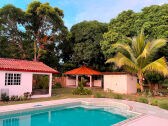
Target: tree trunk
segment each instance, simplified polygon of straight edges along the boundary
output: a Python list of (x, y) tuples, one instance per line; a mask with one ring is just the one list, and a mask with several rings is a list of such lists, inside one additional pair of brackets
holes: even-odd
[(142, 93), (144, 91), (143, 82), (143, 77), (141, 77), (140, 79), (139, 77), (139, 82), (141, 90)]
[(34, 61), (37, 61), (37, 44), (36, 43), (38, 42), (34, 41)]
[(143, 82), (143, 74), (140, 70), (137, 75), (138, 75), (139, 82), (141, 91), (142, 93), (144, 91)]

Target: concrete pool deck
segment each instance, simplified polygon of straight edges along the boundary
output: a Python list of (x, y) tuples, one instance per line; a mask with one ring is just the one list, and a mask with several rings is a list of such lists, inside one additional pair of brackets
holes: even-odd
[(106, 105), (110, 105), (110, 104), (115, 102), (121, 104), (121, 103), (127, 106), (131, 111), (139, 113), (142, 113), (142, 116), (139, 116), (138, 118), (127, 120), (118, 124), (115, 125), (118, 126), (151, 126), (149, 125), (156, 126), (168, 126), (168, 111), (155, 106), (153, 106), (146, 104), (136, 102), (132, 101), (122, 100), (113, 99), (103, 98), (70, 98), (66, 99), (56, 100), (40, 102), (21, 104), (14, 105), (2, 106), (0, 108), (0, 115), (3, 115), (4, 113), (16, 111), (20, 111), (28, 109), (32, 109), (36, 108), (52, 106), (57, 105), (61, 105), (69, 103), (82, 103), (80, 102), (92, 103), (96, 104), (97, 103)]

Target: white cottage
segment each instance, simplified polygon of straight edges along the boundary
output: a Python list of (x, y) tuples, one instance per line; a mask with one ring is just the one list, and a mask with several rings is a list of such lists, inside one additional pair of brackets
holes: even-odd
[(43, 97), (49, 97), (51, 96), (52, 82), (52, 74), (58, 74), (58, 71), (57, 71), (53, 69), (41, 62), (31, 61), (14, 59), (0, 58), (0, 94), (5, 93), (6, 93), (10, 96), (15, 95), (20, 96), (24, 94), (26, 92), (30, 92), (30, 94), (33, 90), (33, 75), (48, 75), (49, 79), (49, 83), (48, 81), (49, 86), (49, 90), (47, 94), (40, 95), (40, 94), (31, 96), (34, 98)]
[(105, 92), (107, 90), (112, 90), (114, 92), (124, 94), (135, 94), (137, 91), (137, 77), (128, 73), (124, 72), (104, 72), (103, 74), (104, 88)]

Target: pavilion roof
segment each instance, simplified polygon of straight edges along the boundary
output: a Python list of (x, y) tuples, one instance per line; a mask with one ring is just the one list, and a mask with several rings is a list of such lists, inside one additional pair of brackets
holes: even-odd
[(102, 73), (98, 71), (97, 71), (85, 66), (84, 64), (83, 66), (82, 66), (78, 68), (76, 68), (72, 70), (66, 72), (63, 74), (72, 75), (101, 75)]

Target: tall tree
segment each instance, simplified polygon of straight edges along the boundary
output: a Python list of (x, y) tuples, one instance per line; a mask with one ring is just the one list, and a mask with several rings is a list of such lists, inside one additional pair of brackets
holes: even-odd
[[(118, 16), (110, 21), (108, 29), (108, 32), (103, 35), (103, 40), (101, 43), (101, 47), (105, 57), (109, 57), (111, 54), (115, 54), (114, 50), (111, 46), (111, 44), (115, 44), (117, 42), (129, 42), (124, 38), (130, 37), (128, 38), (132, 38), (137, 35), (142, 28), (144, 29), (145, 37), (150, 40), (150, 39), (167, 38), (168, 38), (168, 4), (164, 4), (162, 5), (154, 5), (147, 7), (143, 8), (141, 12), (136, 13), (131, 10), (121, 12)], [(156, 57), (159, 58), (163, 56), (165, 56), (168, 61), (168, 52), (167, 54), (168, 48), (168, 44), (161, 49), (162, 50), (159, 50)]]
[(71, 42), (73, 42), (73, 50), (72, 61), (78, 66), (84, 63), (92, 67), (94, 67), (98, 69), (102, 69), (104, 65), (104, 56), (100, 48), (100, 42), (102, 38), (103, 33), (107, 31), (107, 25), (103, 23), (101, 23), (97, 21), (85, 21), (74, 25), (71, 29)]
[[(24, 31), (25, 30), (22, 30), (24, 27), (25, 22), (24, 17), (24, 11), (23, 11), (19, 8), (14, 7), (16, 6), (10, 5), (6, 5), (0, 9), (0, 28), (1, 26), (0, 36), (3, 42), (5, 39), (6, 41), (6, 43), (3, 43), (11, 46), (5, 46), (11, 48), (11, 50), (11, 51), (14, 50), (17, 52), (16, 57), (24, 59), (27, 58), (27, 53), (26, 55), (25, 49), (26, 47), (24, 45), (25, 40), (25, 36), (27, 36)], [(10, 47), (14, 47), (12, 48)]]
[(44, 3), (44, 4), (37, 1), (34, 1), (28, 5), (28, 7), (26, 11), (26, 15), (28, 20), (28, 24), (27, 22), (26, 27), (27, 32), (31, 33), (34, 43), (34, 60), (40, 60), (41, 56), (46, 54), (46, 53), (51, 51), (51, 52), (56, 50), (56, 48), (47, 48), (50, 44), (54, 46), (52, 47), (56, 47), (60, 42), (62, 42), (63, 37), (67, 36), (65, 35), (67, 31), (65, 26), (64, 25), (63, 18), (64, 16), (63, 11), (56, 7), (53, 7), (48, 4), (50, 3)]
[(139, 80), (140, 88), (141, 86), (141, 91), (144, 91), (143, 86), (143, 84), (144, 74), (148, 72), (154, 71), (163, 75), (166, 76), (168, 75), (168, 68), (166, 60), (164, 57), (162, 57), (153, 61), (153, 58), (158, 50), (159, 49), (164, 46), (166, 45), (166, 40), (162, 39), (153, 40), (152, 42), (145, 40), (144, 34), (141, 31), (141, 34), (132, 40), (132, 43), (130, 47), (128, 44), (122, 43), (118, 43), (114, 45), (116, 48), (120, 48), (127, 52), (125, 53), (118, 52), (114, 57), (107, 60), (106, 62), (109, 63), (113, 62), (114, 63), (119, 67), (123, 67), (124, 68), (129, 72), (137, 74)]

